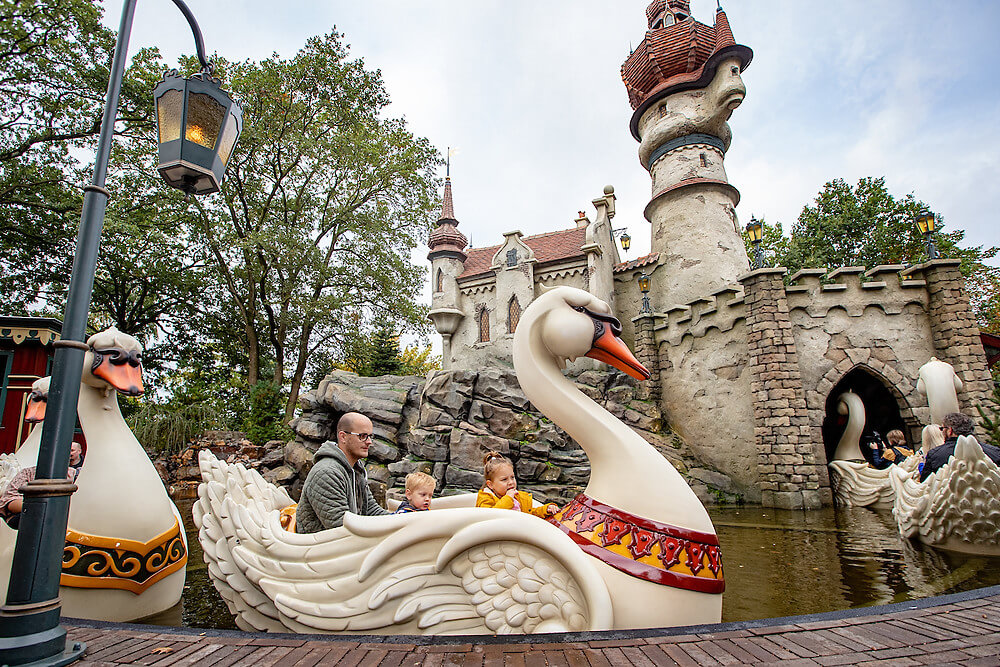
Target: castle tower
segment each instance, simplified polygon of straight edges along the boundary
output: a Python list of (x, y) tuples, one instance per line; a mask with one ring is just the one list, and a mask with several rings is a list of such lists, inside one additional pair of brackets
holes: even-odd
[(428, 246), (430, 250), (428, 258), (431, 262), (432, 301), (431, 310), (428, 315), (442, 339), (442, 366), (444, 370), (450, 370), (452, 357), (451, 346), (451, 337), (465, 315), (460, 308), (460, 296), (457, 279), (464, 271), (467, 255), (464, 251), (469, 241), (457, 228), (459, 221), (455, 218), (449, 165), (449, 173), (446, 177), (441, 215), (436, 227), (429, 235)]
[(727, 121), (746, 93), (739, 73), (750, 64), (752, 50), (735, 42), (725, 12), (719, 7), (713, 27), (696, 21), (690, 14), (689, 0), (654, 0), (646, 10), (649, 28), (643, 40), (622, 65), (622, 76), (634, 111), (629, 128), (639, 143), (639, 159), (652, 178), (652, 197), (644, 212), (652, 226), (651, 251), (659, 253), (659, 267), (651, 274), (653, 307), (658, 311), (703, 297), (735, 283), (750, 268), (735, 211), (740, 193), (728, 183), (723, 161), (732, 137)]

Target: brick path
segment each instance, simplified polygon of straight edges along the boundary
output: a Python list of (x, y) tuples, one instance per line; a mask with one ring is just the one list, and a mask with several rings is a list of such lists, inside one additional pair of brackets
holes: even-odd
[(777, 619), (671, 629), (566, 635), (528, 638), (467, 637), (455, 638), (399, 637), (335, 637), (315, 635), (280, 635), (104, 623), (65, 619), (71, 641), (85, 641), (89, 649), (79, 665), (113, 665), (118, 664), (276, 667), (446, 665), (541, 667), (547, 665), (569, 665), (575, 667), (609, 667), (619, 665), (719, 665), (748, 664), (817, 665), (1000, 665), (1000, 586), (958, 594), (885, 606)]

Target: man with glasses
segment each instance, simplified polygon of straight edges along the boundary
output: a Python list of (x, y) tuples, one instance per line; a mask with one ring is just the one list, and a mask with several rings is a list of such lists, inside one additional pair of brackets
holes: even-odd
[(364, 515), (383, 515), (392, 514), (377, 504), (368, 486), (366, 472), (361, 460), (367, 457), (372, 440), (372, 421), (361, 413), (351, 412), (343, 415), (338, 422), (337, 442), (327, 441), (315, 453), (314, 464), (305, 481), (296, 512), (296, 533), (312, 533), (341, 526), (346, 512)]

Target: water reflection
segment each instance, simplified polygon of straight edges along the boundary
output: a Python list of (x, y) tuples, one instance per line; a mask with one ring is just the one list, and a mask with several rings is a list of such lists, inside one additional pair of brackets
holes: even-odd
[(964, 555), (935, 550), (900, 537), (890, 512), (855, 508), (803, 512), (756, 508), (710, 509), (723, 549), (727, 586), (723, 607), (723, 620), (732, 621), (803, 614), (890, 603), (1000, 584), (1000, 558)]
[[(1000, 584), (1000, 558), (962, 555), (937, 550), (900, 538), (889, 510), (877, 512), (862, 508), (834, 509), (806, 512), (743, 507), (709, 509), (723, 548), (727, 586), (723, 604), (723, 621), (734, 621), (820, 612), (916, 599)], [(191, 500), (176, 503), (184, 516), (190, 551), (184, 597), (180, 606), (144, 621), (153, 624), (235, 629), (231, 615), (210, 580), (191, 517)]]

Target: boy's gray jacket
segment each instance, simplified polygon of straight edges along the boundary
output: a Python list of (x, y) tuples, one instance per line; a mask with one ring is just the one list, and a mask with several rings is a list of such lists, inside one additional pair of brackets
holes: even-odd
[(314, 457), (314, 466), (307, 475), (296, 511), (296, 533), (313, 533), (343, 525), (343, 514), (348, 511), (363, 515), (381, 515), (390, 513), (378, 506), (368, 486), (366, 472), (360, 460), (353, 468), (349, 465), (345, 455), (335, 441), (327, 441), (317, 451)]

